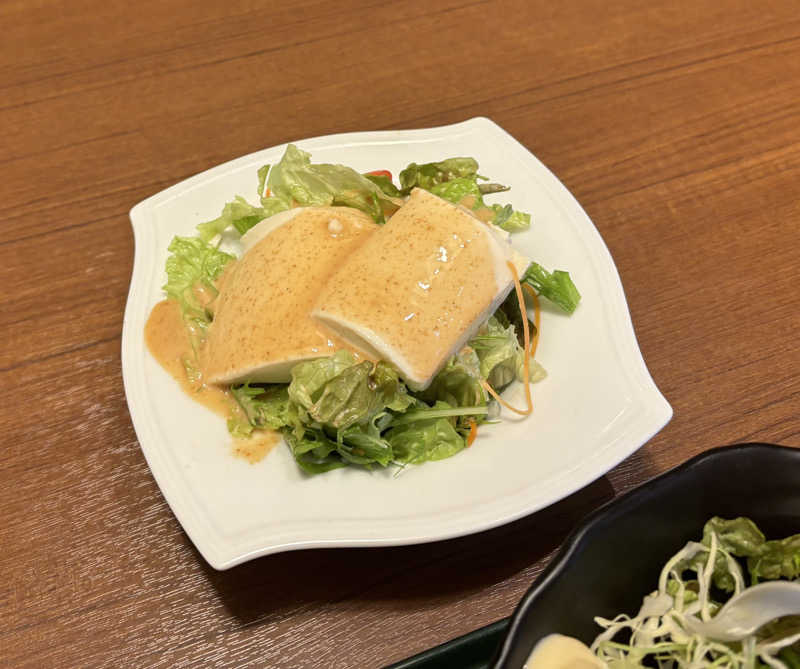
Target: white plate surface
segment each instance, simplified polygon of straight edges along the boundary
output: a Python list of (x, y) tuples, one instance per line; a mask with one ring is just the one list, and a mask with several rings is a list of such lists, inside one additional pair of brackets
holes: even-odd
[[(151, 308), (161, 299), (167, 246), (174, 235), (192, 235), (197, 224), (218, 216), (224, 203), (238, 193), (256, 202), (256, 168), (279, 161), (286, 146), (274, 147), (233, 160), (188, 179), (137, 204), (130, 213), (135, 236), (135, 259), (122, 336), (123, 375), (130, 413), (144, 455), (171, 509), (205, 559), (215, 568), (224, 569), (265, 554), (311, 547), (401, 545), (454, 537), (501, 525), (554, 503), (601, 476), (641, 446), (668, 422), (673, 412), (648, 373), (636, 341), (619, 276), (603, 240), (582, 208), (552, 173), (508, 133), (484, 117), (449, 126), (419, 130), (352, 133), (297, 141), (297, 146), (312, 153), (312, 162), (344, 163), (360, 171), (388, 168), (395, 175), (410, 162), (429, 162), (453, 156), (474, 156), (489, 179), (512, 186), (510, 192), (487, 196), (487, 202), (509, 203), (533, 214), (531, 230), (513, 236), (514, 245), (547, 268), (568, 269), (583, 297), (577, 311), (571, 317), (544, 308), (537, 357), (550, 375), (534, 387), (535, 414), (523, 420), (505, 414), (502, 424), (483, 427), (473, 446), (447, 460), (407, 468), (397, 476), (395, 469), (369, 471), (347, 468), (308, 478), (299, 471), (285, 445), (280, 445), (256, 465), (232, 456), (225, 421), (186, 396), (146, 350), (142, 331)], [(522, 405), (521, 387), (507, 393)]]

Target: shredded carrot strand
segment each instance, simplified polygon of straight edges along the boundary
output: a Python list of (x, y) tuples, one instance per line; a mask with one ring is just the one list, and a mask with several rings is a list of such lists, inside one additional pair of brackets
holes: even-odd
[(470, 431), (467, 437), (466, 442), (466, 446), (471, 446), (475, 440), (477, 436), (478, 431), (477, 422), (473, 419), (469, 421), (470, 427)]
[[(533, 410), (533, 406), (530, 388), (530, 354), (524, 355), (524, 384), (527, 409), (521, 410), (513, 407), (500, 397), (498, 393), (485, 381), (481, 382), (482, 387), (497, 401), (504, 407), (517, 414), (526, 416), (531, 414)], [(516, 293), (522, 317), (523, 331), (523, 350), (527, 352), (530, 350), (531, 343), (525, 304), (522, 289), (515, 266), (509, 260), (507, 264), (514, 280)]]
[[(530, 334), (528, 324), (527, 313), (522, 289), (517, 271), (512, 262), (506, 261), (514, 281), (516, 293), (522, 318), (524, 339), (524, 351), (530, 351)], [(530, 355), (524, 355), (524, 382), (527, 410), (523, 415), (529, 415), (533, 410), (533, 406), (530, 388)]]
[(527, 415), (530, 413), (525, 410), (521, 410), (514, 407), (507, 403), (484, 379), (480, 382), (482, 386), (496, 401), (507, 409), (518, 414), (523, 415)]
[(528, 284), (523, 284), (523, 288), (527, 289), (528, 293), (532, 298), (534, 305), (534, 323), (536, 330), (536, 332), (531, 341), (531, 349), (529, 353), (529, 357), (534, 357), (538, 344), (540, 328), (540, 306), (537, 294), (533, 288)]

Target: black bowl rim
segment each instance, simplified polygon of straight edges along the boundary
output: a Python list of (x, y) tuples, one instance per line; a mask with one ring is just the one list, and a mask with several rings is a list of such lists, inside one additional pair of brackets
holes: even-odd
[(599, 507), (584, 518), (568, 535), (557, 554), (534, 581), (520, 601), (510, 619), (510, 624), (491, 664), (492, 669), (504, 669), (519, 632), (523, 619), (531, 608), (536, 605), (536, 601), (541, 592), (560, 577), (561, 573), (584, 541), (591, 530), (608, 515), (646, 496), (653, 495), (659, 489), (674, 479), (683, 477), (687, 472), (709, 460), (729, 457), (733, 454), (762, 450), (773, 452), (794, 453), (788, 457), (800, 458), (800, 449), (788, 446), (762, 442), (749, 442), (721, 446), (706, 450), (699, 454), (663, 473), (655, 476)]

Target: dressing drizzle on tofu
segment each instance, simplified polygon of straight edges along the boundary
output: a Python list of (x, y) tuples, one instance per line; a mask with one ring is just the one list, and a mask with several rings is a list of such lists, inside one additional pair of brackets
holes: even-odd
[[(352, 348), (312, 319), (310, 314), (320, 289), (339, 266), (379, 228), (368, 216), (357, 209), (341, 207), (311, 207), (296, 210), (291, 217), (279, 214), (278, 225), (273, 225), (272, 219), (265, 219), (249, 232), (257, 238), (238, 262), (220, 294), (214, 320), (209, 329), (206, 371), (209, 382), (221, 384), (249, 381), (254, 382), (289, 383), (291, 367), (302, 361), (327, 356), (342, 348)], [(259, 236), (259, 226), (266, 227), (266, 234)]]
[(491, 228), (462, 209), (422, 189), (415, 189), (406, 203), (371, 237), (363, 244), (331, 278), (320, 295), (312, 315), (335, 330), (343, 339), (395, 364), (410, 388), (424, 389), (449, 358), (457, 353), (511, 290), (513, 279), (506, 262), (513, 257), (509, 245), (494, 236)]

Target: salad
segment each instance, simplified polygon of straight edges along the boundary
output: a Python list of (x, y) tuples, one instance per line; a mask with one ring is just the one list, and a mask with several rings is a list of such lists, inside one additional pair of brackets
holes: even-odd
[[(800, 581), (800, 534), (769, 541), (752, 520), (742, 517), (731, 519), (713, 517), (705, 524), (702, 540), (689, 542), (667, 561), (660, 574), (657, 589), (645, 597), (639, 612), (632, 616), (621, 614), (612, 619), (595, 618), (595, 622), (604, 629), (593, 642), (590, 649), (576, 650), (581, 658), (595, 666), (617, 668), (657, 667), (665, 669), (712, 667), (736, 669), (797, 669), (800, 665), (800, 616), (787, 616), (774, 620), (740, 641), (726, 641), (708, 637), (693, 630), (692, 619), (711, 621), (727, 601), (759, 583), (777, 580)], [(536, 648), (525, 667), (529, 669), (547, 666), (537, 662)]]
[[(493, 312), (464, 347), (453, 355), (424, 390), (412, 390), (390, 362), (363, 360), (347, 349), (294, 365), (288, 383), (235, 382), (224, 387), (228, 430), (236, 439), (249, 439), (272, 430), (281, 433), (299, 466), (311, 475), (346, 466), (401, 466), (450, 457), (472, 443), (481, 425), (497, 420), (502, 391), (518, 379), (526, 384), (544, 377), (545, 372), (532, 358), (538, 334), (538, 299), (544, 298), (569, 315), (576, 309), (581, 297), (566, 270), (550, 271), (533, 261), (519, 277), (518, 288)], [(203, 370), (204, 348), (214, 320), (216, 300), (227, 270), (238, 261), (230, 246), (265, 219), (297, 207), (349, 207), (365, 213), (378, 225), (383, 225), (403, 204), (413, 189), (422, 189), (470, 211), (477, 218), (510, 234), (529, 228), (530, 216), (509, 204), (487, 203), (486, 197), (509, 189), (482, 177), (473, 158), (458, 157), (421, 165), (413, 163), (400, 172), (397, 184), (386, 169), (363, 174), (343, 165), (313, 164), (309, 154), (290, 144), (279, 163), (261, 167), (256, 175), (259, 200), (255, 204), (238, 195), (226, 204), (218, 218), (200, 224), (194, 237), (175, 237), (169, 246), (164, 289), (168, 301), (177, 307), (189, 346), (179, 355), (181, 372), (195, 392), (207, 387)], [(528, 291), (537, 315), (532, 321), (522, 296), (522, 286)]]

